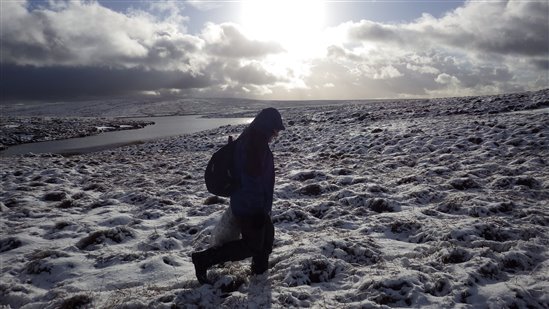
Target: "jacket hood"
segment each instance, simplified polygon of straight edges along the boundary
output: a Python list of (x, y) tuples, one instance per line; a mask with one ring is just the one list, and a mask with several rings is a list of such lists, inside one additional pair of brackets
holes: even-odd
[(251, 126), (257, 129), (267, 136), (269, 136), (275, 130), (285, 130), (281, 116), (277, 109), (271, 107), (271, 108), (262, 109), (254, 119), (250, 125)]

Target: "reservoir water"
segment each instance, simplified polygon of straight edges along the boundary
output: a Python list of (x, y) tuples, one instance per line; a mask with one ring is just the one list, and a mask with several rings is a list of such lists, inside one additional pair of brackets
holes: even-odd
[(0, 156), (7, 156), (32, 153), (47, 153), (68, 154), (85, 153), (103, 150), (126, 145), (157, 139), (202, 131), (215, 128), (226, 125), (236, 125), (249, 123), (254, 119), (250, 118), (203, 118), (195, 115), (193, 116), (174, 116), (156, 117), (130, 118), (135, 120), (152, 121), (156, 124), (147, 126), (141, 129), (105, 132), (97, 135), (78, 138), (22, 144), (10, 147), (4, 151), (0, 152)]

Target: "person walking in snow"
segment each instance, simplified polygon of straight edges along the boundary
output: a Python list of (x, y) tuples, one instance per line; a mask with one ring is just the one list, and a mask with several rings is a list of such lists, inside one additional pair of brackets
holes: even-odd
[(235, 169), (240, 185), (236, 191), (230, 196), (230, 207), (241, 233), (241, 239), (228, 242), (219, 246), (215, 246), (206, 250), (192, 253), (192, 260), (198, 281), (203, 284), (210, 283), (207, 277), (207, 270), (211, 266), (229, 261), (239, 261), (252, 256), (251, 270), (253, 274), (263, 274), (268, 268), (268, 260), (272, 249), (274, 238), (274, 227), (271, 221), (271, 213), (275, 179), (274, 162), (273, 155), (268, 144), (277, 136), (280, 131), (285, 129), (280, 113), (274, 108), (267, 108), (262, 110), (236, 140), (235, 159)]

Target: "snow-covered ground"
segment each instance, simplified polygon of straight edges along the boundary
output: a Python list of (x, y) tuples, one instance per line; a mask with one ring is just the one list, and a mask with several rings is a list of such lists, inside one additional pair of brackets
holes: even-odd
[(267, 275), (250, 276), (249, 261), (231, 263), (209, 270), (215, 285), (198, 285), (190, 258), (190, 252), (207, 247), (211, 230), (229, 202), (206, 193), (202, 172), (212, 152), (226, 141), (228, 135), (238, 135), (244, 126), (233, 126), (86, 155), (64, 157), (53, 155), (1, 158), (0, 306), (36, 308), (73, 308), (77, 306), (104, 308), (146, 308), (251, 307), (384, 308), (407, 307), (436, 308), (549, 308), (549, 116), (549, 90), (503, 96), (379, 102), (281, 109), (287, 128), (273, 146), (277, 173), (273, 219), (276, 230), (274, 250)]

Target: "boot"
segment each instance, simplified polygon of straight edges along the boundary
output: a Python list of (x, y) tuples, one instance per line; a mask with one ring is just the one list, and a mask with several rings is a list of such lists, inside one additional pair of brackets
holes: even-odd
[(206, 262), (204, 256), (205, 251), (201, 251), (203, 252), (195, 252), (191, 254), (193, 265), (194, 263), (195, 270), (195, 274), (200, 284), (211, 284), (211, 282), (207, 277), (207, 270), (210, 265)]
[(192, 261), (195, 267), (195, 273), (199, 282), (203, 284), (211, 284), (207, 277), (207, 269), (211, 266), (229, 261), (239, 261), (251, 256), (252, 254), (245, 242), (241, 239), (227, 243), (219, 247), (213, 247), (203, 251), (191, 253)]
[(262, 255), (254, 256), (252, 259), (251, 269), (252, 273), (257, 275), (262, 274), (268, 269), (268, 263), (269, 255), (267, 254), (260, 254)]

